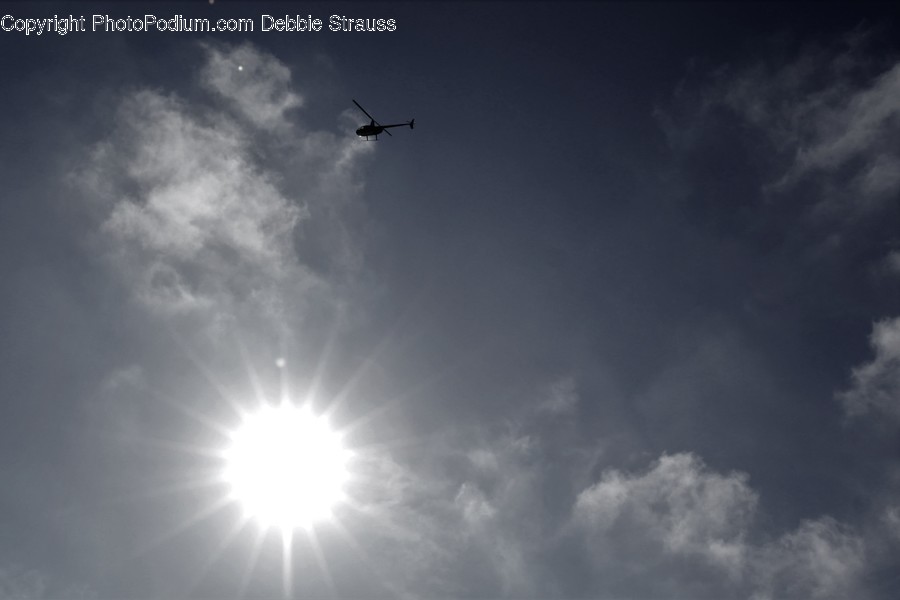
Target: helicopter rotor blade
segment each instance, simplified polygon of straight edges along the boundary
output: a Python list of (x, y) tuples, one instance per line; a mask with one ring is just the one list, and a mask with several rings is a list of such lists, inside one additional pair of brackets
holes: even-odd
[(352, 99), (353, 103), (372, 121), (377, 123), (374, 118), (354, 99)]

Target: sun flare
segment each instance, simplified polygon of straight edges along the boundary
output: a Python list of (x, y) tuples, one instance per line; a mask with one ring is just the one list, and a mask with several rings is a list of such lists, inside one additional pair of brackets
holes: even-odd
[(231, 488), (232, 497), (242, 505), (246, 515), (257, 520), (265, 526), (277, 526), (285, 530), (310, 526), (316, 522), (330, 518), (334, 505), (343, 499), (343, 485), (347, 478), (347, 461), (349, 454), (342, 446), (341, 436), (330, 428), (325, 418), (313, 415), (309, 408), (284, 404), (274, 407), (266, 407), (255, 413), (247, 416), (231, 437), (231, 444), (225, 453), (226, 464), (224, 478)]

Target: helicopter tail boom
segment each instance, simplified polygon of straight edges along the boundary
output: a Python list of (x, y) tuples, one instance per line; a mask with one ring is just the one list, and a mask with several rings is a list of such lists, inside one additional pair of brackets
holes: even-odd
[(414, 126), (414, 118), (412, 121), (404, 123), (392, 124), (384, 125), (380, 126), (384, 128), (384, 129), (396, 127), (401, 127), (408, 126), (411, 128), (415, 127)]

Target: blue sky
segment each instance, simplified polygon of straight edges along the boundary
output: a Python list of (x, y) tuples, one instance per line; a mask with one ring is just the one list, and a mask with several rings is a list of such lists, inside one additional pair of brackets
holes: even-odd
[[(881, 4), (392, 3), (2, 4), (10, 19), (94, 14), (245, 18), (290, 14), (396, 19), (394, 32), (138, 33), (74, 32), (64, 36), (0, 31), (3, 78), (0, 155), (0, 360), (0, 596), (34, 598), (771, 598), (889, 598), (900, 576), (900, 456), (900, 251), (897, 243), (900, 88), (896, 22)], [(222, 451), (243, 413), (282, 398), (326, 414), (353, 454), (345, 498), (329, 520), (293, 534), (289, 556), (279, 534), (243, 517), (221, 482)], [(370, 143), (353, 135), (364, 119), (352, 97), (384, 123), (417, 122)]]

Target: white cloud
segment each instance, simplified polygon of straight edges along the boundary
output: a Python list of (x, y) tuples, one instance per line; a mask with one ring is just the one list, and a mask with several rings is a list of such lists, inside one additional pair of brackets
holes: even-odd
[(837, 394), (847, 413), (853, 417), (873, 410), (889, 415), (896, 419), (900, 419), (900, 318), (880, 320), (874, 324), (869, 343), (876, 354), (873, 360), (852, 370), (852, 384), (850, 389)]
[(866, 48), (874, 34), (858, 30), (827, 47), (807, 46), (790, 58), (779, 57), (771, 62), (759, 61), (744, 67), (720, 69), (699, 92), (683, 85), (677, 94), (688, 117), (684, 122), (658, 111), (672, 146), (680, 150), (691, 146), (716, 122), (716, 115), (723, 110), (738, 118), (738, 123), (729, 122), (727, 133), (730, 147), (746, 144), (755, 167), (765, 174), (764, 189), (774, 196), (793, 191), (801, 184), (812, 190), (811, 208), (815, 214), (832, 214), (842, 217), (863, 215), (888, 206), (900, 188), (900, 152), (894, 142), (900, 133), (900, 66), (867, 55)]
[(126, 258), (138, 298), (151, 309), (169, 313), (221, 307), (236, 298), (253, 296), (284, 282), (289, 276), (302, 277), (301, 269), (292, 255), (291, 232), (304, 213), (303, 208), (282, 195), (274, 184), (274, 175), (258, 168), (249, 157), (246, 143), (237, 129), (225, 120), (208, 124), (193, 115), (183, 101), (151, 91), (141, 91), (128, 96), (121, 105), (115, 141), (101, 146), (93, 156), (93, 167), (119, 184), (103, 229)]
[(378, 582), (396, 597), (411, 598), (437, 595), (451, 597), (461, 595), (467, 584), (453, 574), (463, 542), (459, 511), (454, 501), (452, 486), (424, 471), (415, 470), (403, 464), (387, 451), (371, 450), (358, 458), (359, 475), (350, 491), (355, 511), (345, 519), (348, 531), (362, 540), (362, 547), (378, 577)]
[[(805, 104), (797, 109), (803, 113), (799, 153), (791, 175), (796, 178), (816, 170), (834, 170), (857, 158), (864, 158), (866, 166), (862, 174), (869, 179), (869, 190), (875, 191), (897, 189), (890, 184), (896, 184), (897, 176), (881, 177), (877, 173), (895, 173), (900, 159), (895, 153), (881, 154), (885, 150), (890, 151), (891, 141), (895, 136), (897, 127), (894, 121), (900, 113), (900, 65), (897, 65), (862, 86), (833, 101), (830, 89), (808, 98)], [(837, 81), (829, 85), (847, 86), (849, 81)]]
[[(864, 546), (860, 536), (830, 518), (805, 521), (796, 529), (770, 542), (752, 543), (750, 533), (758, 501), (757, 494), (749, 487), (746, 475), (739, 473), (719, 474), (710, 470), (694, 454), (663, 455), (643, 474), (627, 474), (614, 470), (605, 471), (599, 481), (579, 494), (574, 509), (575, 521), (585, 527), (597, 567), (614, 578), (617, 570), (609, 564), (622, 565), (621, 570), (636, 572), (655, 582), (655, 591), (666, 589), (684, 590), (697, 583), (688, 581), (694, 572), (682, 561), (694, 559), (714, 569), (705, 573), (704, 592), (730, 596), (741, 595), (756, 598), (830, 598), (859, 597), (859, 577), (864, 566)], [(634, 564), (649, 566), (635, 569)], [(667, 582), (675, 587), (665, 588)]]
[(208, 89), (222, 96), (245, 117), (258, 127), (269, 129), (287, 126), (285, 112), (302, 105), (302, 97), (291, 89), (291, 72), (285, 65), (248, 43), (235, 47), (227, 47), (204, 43), (203, 47), (208, 55), (208, 61), (201, 74), (201, 83)]
[(849, 45), (830, 49), (808, 48), (793, 60), (774, 69), (756, 65), (720, 82), (721, 87), (706, 99), (712, 105), (722, 102), (755, 126), (760, 127), (780, 148), (794, 153), (794, 160), (783, 177), (781, 184), (794, 183), (808, 176), (828, 174), (860, 158), (862, 166), (855, 168), (859, 190), (875, 193), (896, 189), (897, 179), (895, 175), (900, 160), (891, 143), (897, 131), (896, 118), (900, 112), (900, 64), (874, 75), (865, 76), (873, 67), (858, 51), (866, 36), (849, 38)]
[(715, 472), (693, 453), (664, 454), (640, 473), (609, 468), (589, 485), (574, 487), (594, 466), (598, 455), (586, 451), (558, 453), (560, 444), (569, 449), (578, 443), (567, 428), (559, 429), (560, 415), (524, 406), (525, 419), (466, 435), (461, 433), (416, 451), (414, 461), (399, 461), (385, 455), (366, 467), (359, 507), (369, 525), (352, 524), (379, 551), (373, 554), (384, 580), (396, 582), (398, 596), (561, 597), (576, 589), (578, 595), (596, 597), (740, 597), (757, 599), (866, 597), (859, 578), (865, 566), (865, 546), (855, 531), (827, 517), (804, 521), (795, 529), (771, 537), (760, 529), (756, 516), (760, 498), (743, 472)]
[(709, 471), (697, 457), (691, 454), (662, 455), (647, 473), (641, 476), (629, 476), (615, 470), (605, 472), (599, 482), (579, 494), (575, 506), (576, 515), (600, 534), (621, 523), (659, 541), (667, 552), (697, 555), (731, 570), (739, 569), (744, 549), (744, 533), (756, 506), (758, 496), (748, 487), (746, 474), (734, 473), (723, 476)]
[(542, 530), (541, 520), (547, 518), (538, 500), (547, 467), (543, 464), (543, 449), (533, 436), (516, 429), (500, 436), (493, 442), (468, 454), (472, 469), (461, 484), (455, 500), (456, 509), (462, 517), (461, 530), (470, 552), (482, 556), (482, 566), (490, 569), (493, 578), (492, 583), (501, 597), (520, 597), (538, 594), (547, 588), (547, 582), (540, 581), (537, 565), (540, 546), (546, 542)]
[[(447, 439), (416, 449), (414, 458), (400, 461), (389, 456), (369, 457), (360, 485), (359, 512), (366, 515), (366, 524), (355, 531), (365, 528), (368, 545), (392, 551), (373, 553), (385, 580), (399, 582), (398, 593), (413, 597), (534, 597), (554, 588), (539, 557), (546, 544), (548, 512), (541, 499), (549, 470), (546, 461), (545, 439), (518, 423), (505, 423), (502, 431), (456, 432)], [(525, 412), (533, 416), (535, 405), (528, 405)], [(568, 510), (564, 503), (559, 510)]]
[(846, 527), (829, 518), (803, 522), (795, 531), (784, 536), (776, 542), (757, 550), (752, 572), (760, 589), (754, 594), (753, 599), (794, 598), (840, 599), (861, 596), (856, 589), (859, 576), (865, 563), (865, 550), (862, 540)]
[[(354, 168), (363, 149), (355, 140), (323, 132), (299, 132), (285, 117), (286, 110), (300, 105), (299, 96), (290, 89), (290, 72), (285, 64), (245, 43), (235, 48), (204, 44), (208, 62), (201, 72), (201, 83), (216, 93), (213, 105), (201, 105), (158, 90), (136, 90), (122, 97), (110, 136), (95, 147), (82, 170), (74, 178), (101, 210), (103, 242), (123, 281), (138, 302), (152, 312), (167, 317), (189, 315), (208, 324), (211, 332), (236, 319), (272, 326), (289, 318), (302, 319), (306, 303), (317, 297), (326, 305), (334, 305), (326, 275), (333, 277), (360, 267), (359, 251), (343, 212), (358, 196), (362, 184)], [(268, 132), (275, 125), (290, 134), (288, 142)], [(262, 161), (272, 143), (279, 151), (274, 159)], [(237, 108), (244, 119), (235, 119), (223, 106)]]

